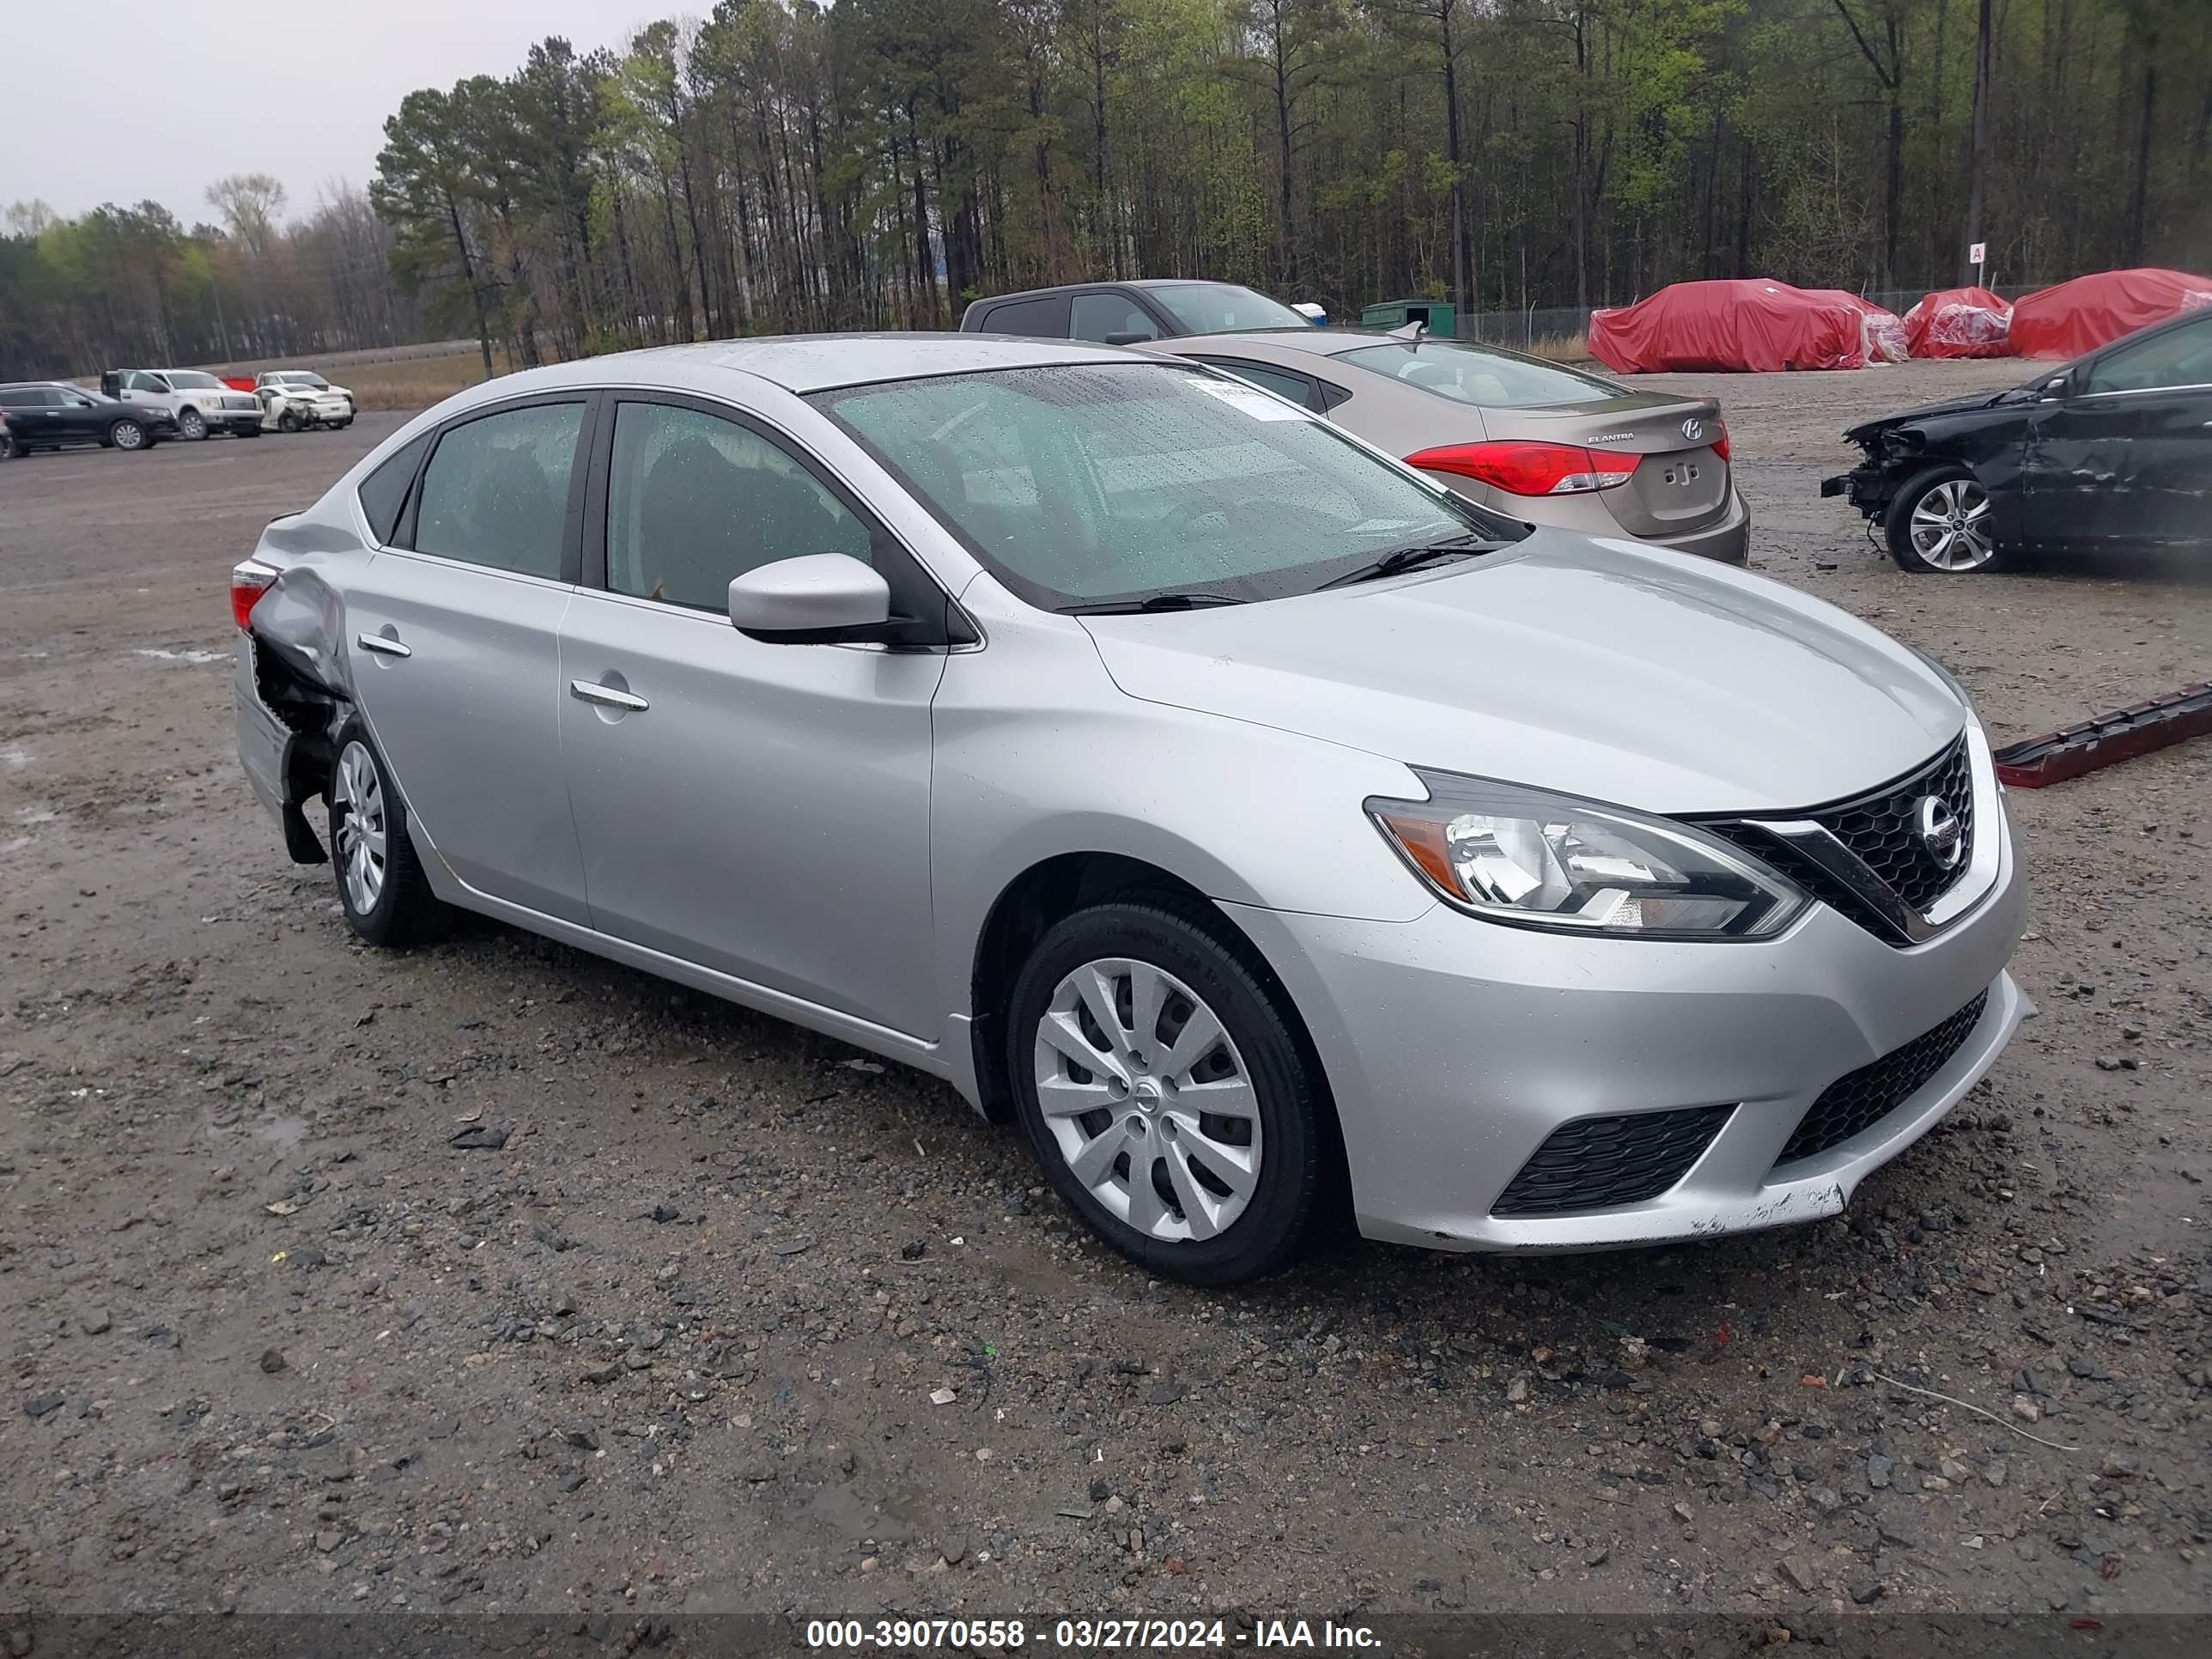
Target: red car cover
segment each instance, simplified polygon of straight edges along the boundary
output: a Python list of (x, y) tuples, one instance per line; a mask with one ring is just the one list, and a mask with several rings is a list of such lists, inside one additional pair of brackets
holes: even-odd
[(1593, 356), (1619, 373), (1859, 368), (1867, 363), (1870, 333), (1880, 327), (1871, 311), (1894, 322), (1893, 315), (1838, 289), (1809, 292), (1768, 279), (1723, 279), (1674, 283), (1631, 306), (1593, 311), (1588, 338)]
[(1858, 313), (1861, 318), (1862, 343), (1867, 362), (1903, 362), (1909, 356), (1909, 347), (1902, 320), (1893, 313), (1848, 290), (1822, 289), (1803, 290), (1814, 297), (1845, 305)]
[(2015, 354), (2008, 337), (2012, 305), (1984, 288), (1972, 286), (1930, 292), (1907, 311), (1903, 319), (1910, 355), (1916, 358), (2000, 357)]
[(2212, 278), (2154, 267), (2089, 274), (2035, 293), (2015, 303), (2008, 335), (2014, 351), (2024, 357), (2071, 359), (2141, 327), (2172, 318), (2185, 310), (2212, 305)]

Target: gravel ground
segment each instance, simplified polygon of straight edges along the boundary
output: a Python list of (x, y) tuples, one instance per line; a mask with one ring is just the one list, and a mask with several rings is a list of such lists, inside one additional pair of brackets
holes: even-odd
[[(489, 923), (402, 957), (353, 944), (324, 870), (290, 866), (232, 750), (225, 573), (270, 516), (308, 500), (397, 418), (368, 416), (352, 431), (0, 465), (0, 1327), (14, 1395), (0, 1414), (0, 1627), (58, 1610), (516, 1610), (629, 1620), (705, 1609), (961, 1613), (1728, 1613), (1784, 1624), (1812, 1609), (2065, 1611), (2069, 1618), (2206, 1609), (2212, 1351), (2205, 833), (2212, 743), (2182, 746), (2014, 803), (2037, 891), (2015, 970), (2042, 1009), (1974, 1096), (1830, 1223), (1696, 1248), (1555, 1260), (1453, 1259), (1340, 1240), (1285, 1277), (1230, 1296), (1154, 1283), (1097, 1246), (1039, 1184), (1013, 1136), (975, 1121), (948, 1090), (778, 1024)], [(1917, 365), (1858, 375), (1679, 378), (1724, 397), (1764, 569), (1857, 611), (1948, 663), (2002, 740), (2208, 676), (2212, 578), (2186, 561), (2079, 560), (1990, 580), (1908, 579), (1869, 548), (1854, 514), (1815, 493), (1850, 417), (2018, 377), (2008, 364)], [(464, 1127), (507, 1132), (497, 1148), (455, 1149)]]

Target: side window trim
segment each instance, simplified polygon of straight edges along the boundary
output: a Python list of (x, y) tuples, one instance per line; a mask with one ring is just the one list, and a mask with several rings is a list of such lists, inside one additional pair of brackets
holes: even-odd
[(582, 410), (563, 518), (561, 583), (574, 586), (580, 581), (583, 522), (587, 484), (596, 447), (603, 393), (592, 389), (574, 389), (530, 395), (472, 408), (435, 428), (416, 468), (393, 538), (386, 546), (392, 550), (501, 574), (528, 577), (528, 573), (501, 571), (466, 560), (417, 549), (415, 544), (423, 481), (440, 447), (450, 434), (480, 419), (543, 405), (578, 404)]
[(613, 592), (607, 585), (606, 543), (614, 431), (620, 406), (627, 403), (684, 409), (731, 422), (778, 449), (802, 469), (866, 531), (878, 569), (896, 567), (911, 592), (933, 611), (938, 597), (943, 601), (943, 623), (937, 638), (918, 648), (955, 648), (980, 642), (981, 635), (933, 574), (872, 509), (797, 437), (753, 411), (703, 396), (647, 388), (607, 388), (599, 392), (600, 405), (591, 434), (588, 484), (581, 514), (582, 561), (579, 583), (584, 589), (610, 598), (696, 617), (708, 616), (699, 609)]

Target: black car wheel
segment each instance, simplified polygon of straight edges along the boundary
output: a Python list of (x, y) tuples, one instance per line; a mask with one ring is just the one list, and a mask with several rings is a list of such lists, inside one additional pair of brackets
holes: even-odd
[(281, 412), (278, 421), (279, 429), (288, 433), (296, 433), (302, 429), (303, 421), (297, 410), (289, 407)]
[(2002, 568), (2003, 553), (1992, 535), (1993, 507), (1988, 492), (1970, 470), (1956, 465), (1929, 468), (1908, 480), (1890, 503), (1885, 520), (1886, 536), (1893, 556), (1901, 568), (1917, 574), (1971, 574)]
[(125, 451), (137, 451), (148, 447), (149, 434), (144, 426), (136, 419), (124, 418), (113, 422), (107, 429), (106, 441), (110, 447)]
[(341, 733), (338, 753), (326, 791), (334, 866), (342, 908), (351, 928), (368, 944), (398, 949), (436, 936), (449, 913), (433, 892), (409, 836), (406, 809), (382, 761), (357, 719)]
[(1108, 1243), (1151, 1271), (1196, 1285), (1229, 1285), (1272, 1270), (1291, 1258), (1316, 1212), (1330, 1148), (1328, 1092), (1283, 996), (1211, 907), (1175, 896), (1134, 897), (1077, 912), (1047, 931), (1018, 975), (1009, 1002), (1007, 1060), (1018, 1120), (1048, 1182)]

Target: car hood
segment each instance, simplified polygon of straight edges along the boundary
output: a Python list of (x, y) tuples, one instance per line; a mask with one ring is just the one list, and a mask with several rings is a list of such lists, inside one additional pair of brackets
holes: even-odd
[(1942, 676), (1909, 650), (1838, 609), (1765, 580), (1694, 558), (1541, 529), (1514, 549), (1402, 579), (1269, 602), (1158, 615), (1084, 617), (1110, 677), (1127, 696), (1291, 731), (1424, 767), (1501, 779), (1665, 814), (1792, 811), (1848, 797), (1901, 775), (1930, 757), (1962, 729), (1968, 714)]
[(2002, 391), (1921, 405), (1848, 428), (1844, 436), (1856, 441), (1860, 436), (1925, 421), (1972, 415), (2016, 405), (2008, 403), (2014, 393), (2010, 391)]

